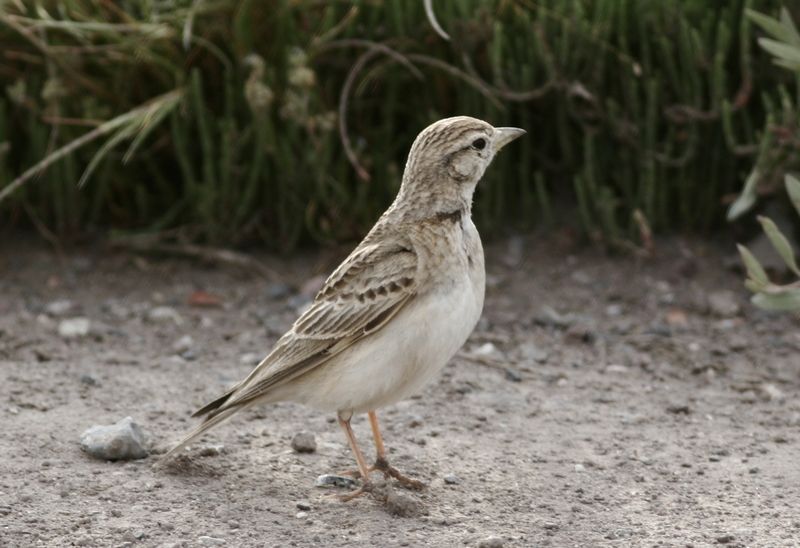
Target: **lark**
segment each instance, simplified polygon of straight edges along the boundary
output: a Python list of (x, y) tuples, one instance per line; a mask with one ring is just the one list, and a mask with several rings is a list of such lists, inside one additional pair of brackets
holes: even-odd
[[(193, 414), (205, 419), (163, 458), (173, 457), (189, 442), (239, 411), (251, 406), (286, 401), (298, 402), (324, 412), (335, 412), (356, 460), (362, 487), (340, 498), (346, 501), (371, 490), (370, 472), (377, 470), (411, 488), (423, 488), (424, 483), (407, 477), (389, 464), (375, 411), (414, 394), (435, 377), (469, 337), (483, 310), (485, 283), (484, 257), (481, 239), (471, 217), (474, 189), (498, 151), (526, 132), (519, 128), (495, 127), (479, 119), (461, 116), (439, 120), (422, 131), (411, 146), (398, 196), (358, 246), (329, 277), (309, 307), (249, 375), (225, 393)], [(358, 413), (368, 413), (377, 455), (374, 465), (369, 467), (351, 429), (350, 419)]]

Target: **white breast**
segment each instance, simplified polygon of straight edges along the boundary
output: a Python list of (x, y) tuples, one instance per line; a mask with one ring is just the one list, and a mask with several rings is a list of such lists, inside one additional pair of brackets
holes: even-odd
[(375, 334), (361, 341), (323, 365), (285, 388), (278, 399), (287, 399), (299, 402), (324, 411), (351, 411), (358, 413), (376, 409), (408, 397), (417, 392), (440, 371), (464, 343), (476, 325), (483, 308), (485, 279), (482, 250), (477, 232), (471, 222), (464, 230), (465, 244), (471, 256), (470, 269), (464, 269), (444, 287), (416, 297), (385, 326)]

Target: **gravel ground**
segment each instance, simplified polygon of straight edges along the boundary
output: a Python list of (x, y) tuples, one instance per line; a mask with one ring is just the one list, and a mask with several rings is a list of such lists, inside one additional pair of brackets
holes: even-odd
[[(731, 247), (688, 241), (658, 241), (655, 259), (638, 260), (517, 238), (489, 245), (487, 302), (483, 319), (464, 349), (420, 396), (380, 412), (392, 463), (429, 484), (421, 494), (387, 484), (388, 503), (369, 496), (344, 504), (330, 495), (343, 489), (315, 487), (316, 477), (355, 466), (335, 419), (289, 403), (251, 410), (209, 433), (177, 468), (155, 468), (156, 457), (192, 425), (191, 412), (248, 372), (295, 317), (321, 279), (343, 255), (333, 251), (284, 259), (261, 257), (277, 274), (269, 281), (230, 268), (199, 265), (176, 259), (156, 259), (92, 248), (56, 255), (31, 243), (5, 241), (0, 254), (0, 444), (0, 546), (554, 546), (800, 546), (800, 402), (800, 321), (795, 317), (766, 314), (749, 307), (739, 273), (730, 271)], [(147, 459), (108, 462), (81, 451), (81, 435), (92, 426), (115, 424), (130, 415), (146, 437)], [(365, 450), (372, 451), (367, 417), (356, 417), (353, 425)]]

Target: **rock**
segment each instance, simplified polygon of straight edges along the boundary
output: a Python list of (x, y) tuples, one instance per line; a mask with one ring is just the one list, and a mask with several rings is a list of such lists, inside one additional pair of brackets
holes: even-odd
[(575, 322), (575, 318), (571, 315), (567, 314), (563, 315), (559, 313), (549, 306), (543, 306), (534, 319), (535, 323), (545, 326), (551, 326), (563, 329), (570, 326)]
[(251, 353), (246, 353), (241, 355), (239, 359), (240, 363), (244, 365), (248, 365), (253, 366), (257, 365), (261, 360), (263, 356), (259, 354)]
[(315, 452), (317, 447), (314, 435), (312, 433), (304, 432), (299, 432), (292, 438), (291, 445), (294, 450), (299, 453), (311, 453)]
[(91, 325), (90, 319), (79, 317), (62, 320), (58, 326), (58, 333), (62, 338), (69, 339), (83, 337), (89, 334)]
[(726, 318), (737, 316), (740, 311), (737, 295), (733, 292), (729, 290), (719, 290), (711, 293), (708, 297), (708, 306), (711, 313), (719, 317)]
[(86, 430), (81, 436), (81, 449), (96, 458), (106, 460), (126, 460), (146, 458), (149, 452), (145, 449), (145, 438), (141, 430), (131, 417), (126, 417), (115, 424), (106, 426), (96, 425)]
[(344, 476), (340, 476), (329, 474), (324, 474), (317, 477), (315, 484), (316, 487), (337, 487), (353, 489), (356, 487), (356, 482), (354, 479)]
[(519, 372), (515, 370), (510, 368), (505, 368), (505, 378), (512, 382), (521, 382), (522, 378)]
[(65, 315), (73, 308), (74, 304), (73, 302), (67, 299), (63, 299), (50, 302), (45, 307), (45, 311), (48, 315), (56, 317), (63, 316)]
[(607, 305), (605, 310), (606, 316), (611, 317), (618, 317), (622, 315), (623, 311), (623, 307), (619, 304), (613, 304)]
[(499, 537), (495, 536), (490, 536), (478, 542), (478, 548), (503, 548), (504, 544), (503, 539)]
[(678, 415), (679, 414), (687, 415), (691, 414), (691, 407), (687, 404), (672, 404), (667, 406), (666, 411), (669, 413)]
[(311, 510), (311, 505), (306, 501), (300, 501), (296, 503), (296, 507), (300, 510), (304, 511), (308, 511)]
[(220, 455), (225, 452), (224, 445), (219, 444), (217, 445), (205, 445), (199, 448), (197, 455), (201, 457), (215, 457)]
[(171, 322), (177, 325), (183, 324), (183, 319), (179, 313), (174, 308), (166, 306), (156, 306), (147, 311), (146, 318), (147, 320), (153, 323), (167, 323)]
[(735, 539), (734, 535), (728, 534), (723, 535), (719, 536), (715, 539), (717, 544), (727, 544), (734, 541)]
[(176, 341), (173, 345), (173, 349), (175, 353), (180, 355), (190, 350), (194, 347), (194, 342), (193, 338), (189, 335), (184, 335)]
[(518, 348), (518, 353), (521, 360), (527, 362), (534, 361), (540, 363), (545, 363), (548, 357), (548, 352), (540, 348), (534, 343), (531, 340), (522, 344)]
[(764, 383), (759, 386), (759, 391), (761, 398), (765, 401), (775, 401), (779, 402), (785, 400), (785, 394), (778, 387), (773, 384), (769, 383)]
[(609, 364), (605, 369), (605, 373), (623, 374), (627, 374), (629, 372), (629, 368), (627, 366), (620, 364)]
[(443, 477), (443, 479), (445, 484), (452, 485), (456, 485), (460, 483), (460, 478), (457, 476), (453, 474), (449, 474)]
[(88, 386), (94, 386), (98, 385), (98, 383), (96, 379), (90, 375), (86, 374), (84, 374), (79, 377), (79, 381), (83, 384), (87, 385)]
[(502, 361), (504, 357), (501, 351), (491, 342), (487, 342), (475, 349), (472, 353), (474, 356), (495, 361)]

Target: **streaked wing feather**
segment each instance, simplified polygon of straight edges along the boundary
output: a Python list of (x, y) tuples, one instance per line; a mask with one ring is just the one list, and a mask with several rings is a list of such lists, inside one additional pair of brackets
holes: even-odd
[(277, 343), (273, 350), (230, 395), (219, 407), (210, 411), (209, 418), (229, 408), (246, 404), (264, 395), (271, 389), (316, 368), (364, 337), (378, 330), (401, 309), (415, 293), (417, 282), (417, 257), (410, 245), (390, 244), (371, 244), (358, 247), (328, 279), (308, 310), (300, 316), (291, 329)]

